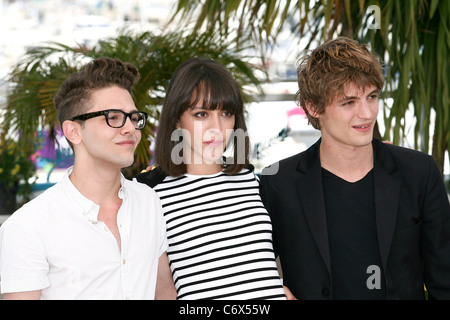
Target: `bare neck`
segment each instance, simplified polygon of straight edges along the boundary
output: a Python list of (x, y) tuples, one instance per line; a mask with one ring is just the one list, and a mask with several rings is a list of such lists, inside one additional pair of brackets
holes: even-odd
[(122, 204), (122, 200), (118, 195), (121, 184), (121, 177), (120, 170), (104, 167), (99, 168), (91, 165), (82, 164), (75, 162), (74, 168), (69, 178), (81, 194), (98, 205), (99, 209), (97, 220), (104, 222), (117, 241), (120, 250), (121, 247), (121, 239), (117, 223), (117, 218), (119, 210)]
[(373, 169), (373, 149), (371, 144), (359, 147), (347, 146), (341, 146), (334, 144), (329, 144), (322, 142), (320, 146), (320, 155), (321, 167), (329, 171), (343, 179), (349, 182), (355, 182), (361, 180), (369, 171)]
[(121, 186), (121, 177), (120, 170), (104, 167), (99, 168), (85, 163), (78, 163), (76, 161), (72, 172), (70, 176), (70, 179), (74, 185), (82, 195), (101, 206), (104, 203), (109, 203), (118, 199), (118, 192)]
[(188, 174), (197, 175), (208, 175), (217, 173), (223, 170), (221, 165), (216, 163), (209, 165), (203, 163), (201, 164), (188, 164), (187, 167), (187, 172)]

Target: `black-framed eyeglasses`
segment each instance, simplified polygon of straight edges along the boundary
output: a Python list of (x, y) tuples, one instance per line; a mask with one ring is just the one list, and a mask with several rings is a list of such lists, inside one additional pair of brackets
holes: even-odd
[(105, 116), (106, 121), (108, 125), (113, 128), (120, 128), (124, 126), (128, 117), (134, 125), (136, 130), (141, 130), (145, 127), (148, 116), (146, 112), (140, 111), (134, 111), (127, 113), (121, 110), (115, 109), (109, 109), (100, 111), (88, 113), (80, 115), (70, 118), (71, 121), (78, 120), (82, 120), (84, 121), (96, 117), (101, 116)]

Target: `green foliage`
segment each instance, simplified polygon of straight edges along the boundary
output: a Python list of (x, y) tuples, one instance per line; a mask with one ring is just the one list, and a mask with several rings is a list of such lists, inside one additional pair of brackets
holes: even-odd
[[(385, 106), (385, 126), (384, 139), (391, 140), (397, 144), (403, 141), (406, 135), (405, 111), (412, 107), (416, 121), (414, 125), (415, 148), (430, 153), (430, 141), (434, 142), (431, 151), (442, 171), (445, 151), (450, 149), (450, 119), (449, 100), (450, 82), (449, 78), (450, 18), (450, 0), (361, 0), (357, 1), (343, 0), (314, 1), (306, 0), (273, 0), (269, 1), (257, 0), (248, 1), (194, 0), (179, 0), (176, 15), (186, 22), (190, 21), (198, 11), (202, 13), (196, 17), (195, 27), (216, 30), (227, 34), (229, 25), (237, 21), (237, 29), (243, 34), (236, 39), (251, 39), (263, 47), (276, 42), (278, 34), (283, 27), (289, 27), (293, 32), (296, 39), (309, 38), (309, 43), (306, 48), (340, 35), (345, 35), (370, 44), (386, 63), (386, 88), (383, 98), (393, 98), (393, 106)], [(380, 29), (373, 29), (371, 14), (366, 10), (373, 5), (380, 9)], [(431, 114), (435, 113), (435, 123), (431, 121)]]
[[(117, 37), (102, 40), (91, 47), (82, 46), (70, 47), (60, 43), (51, 43), (30, 49), (13, 69), (8, 79), (11, 89), (7, 96), (7, 102), (4, 114), (4, 120), (0, 125), (0, 132), (6, 134), (20, 132), (23, 138), (19, 140), (19, 148), (24, 149), (30, 148), (36, 131), (47, 129), (51, 131), (51, 136), (55, 136), (53, 131), (60, 126), (53, 103), (53, 98), (62, 83), (71, 73), (76, 71), (92, 59), (103, 56), (115, 57), (134, 64), (142, 76), (133, 91), (133, 98), (138, 109), (147, 112), (152, 119), (143, 131), (143, 136), (148, 138), (154, 135), (154, 124), (159, 118), (159, 107), (162, 103), (169, 80), (176, 68), (186, 59), (195, 56), (201, 56), (211, 58), (224, 65), (230, 70), (241, 87), (249, 84), (260, 85), (255, 75), (256, 68), (248, 63), (250, 57), (242, 55), (242, 48), (237, 48), (233, 41), (228, 41), (211, 32), (201, 33), (188, 30), (156, 35), (150, 32), (135, 33), (122, 29)], [(136, 151), (135, 164), (123, 173), (130, 178), (148, 166), (150, 153), (149, 139), (143, 138)], [(243, 94), (246, 101), (250, 100), (250, 96), (245, 90)]]
[(22, 194), (26, 196), (31, 192), (31, 185), (29, 181), (36, 174), (36, 169), (34, 164), (31, 159), (31, 150), (21, 149), (14, 139), (1, 136), (0, 139), (0, 184), (2, 185), (6, 192), (10, 192)]

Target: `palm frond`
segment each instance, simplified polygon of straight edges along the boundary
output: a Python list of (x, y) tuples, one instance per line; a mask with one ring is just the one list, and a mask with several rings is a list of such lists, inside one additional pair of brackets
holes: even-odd
[[(44, 129), (52, 131), (60, 126), (53, 103), (53, 98), (64, 80), (91, 59), (102, 56), (115, 57), (134, 64), (142, 76), (133, 90), (133, 97), (138, 109), (146, 111), (153, 120), (143, 131), (143, 137), (136, 151), (135, 164), (124, 172), (127, 177), (132, 177), (149, 164), (150, 152), (149, 140), (154, 134), (154, 124), (159, 118), (159, 110), (165, 95), (165, 90), (175, 69), (186, 59), (195, 56), (209, 57), (230, 68), (241, 87), (250, 84), (258, 86), (260, 82), (255, 75), (256, 69), (248, 63), (249, 58), (241, 54), (242, 50), (237, 47), (234, 42), (225, 40), (219, 33), (209, 32), (201, 33), (188, 30), (156, 35), (149, 32), (136, 33), (123, 29), (117, 37), (103, 39), (91, 47), (81, 46), (72, 47), (59, 43), (48, 43), (30, 49), (15, 66), (7, 79), (11, 85), (11, 89), (7, 96), (3, 123), (0, 124), (0, 131), (9, 134), (20, 133), (21, 138), (19, 142), (22, 148), (31, 148), (35, 133)], [(250, 95), (245, 95), (246, 99), (250, 99)]]
[[(346, 35), (370, 44), (374, 49), (386, 61), (386, 84), (384, 98), (393, 98), (393, 106), (384, 105), (384, 120), (386, 129), (383, 134), (384, 138), (398, 144), (402, 143), (406, 137), (408, 128), (405, 117), (408, 110), (413, 110), (415, 120), (414, 129), (414, 147), (425, 152), (433, 154), (442, 171), (445, 151), (450, 150), (449, 74), (450, 22), (450, 2), (435, 0), (361, 0), (357, 1), (343, 0), (314, 1), (298, 0), (294, 4), (290, 1), (233, 1), (233, 6), (224, 14), (218, 11), (220, 7), (218, 0), (179, 0), (175, 16), (189, 24), (197, 11), (206, 12), (196, 19), (196, 28), (204, 27), (221, 31), (223, 27), (237, 21), (239, 25), (238, 30), (249, 36), (262, 48), (276, 41), (278, 33), (287, 25), (295, 36), (294, 41), (306, 37), (310, 38), (305, 50), (316, 44), (340, 35)], [(367, 10), (371, 5), (380, 9), (380, 29), (372, 28)], [(263, 49), (261, 55), (266, 56)], [(283, 10), (282, 5), (287, 5)]]

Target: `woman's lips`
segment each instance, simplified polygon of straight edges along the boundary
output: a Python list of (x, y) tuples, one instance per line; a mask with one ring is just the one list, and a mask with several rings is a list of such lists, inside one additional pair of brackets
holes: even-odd
[(223, 144), (223, 140), (211, 140), (203, 142), (205, 143), (209, 146), (211, 147), (215, 147), (222, 146)]

